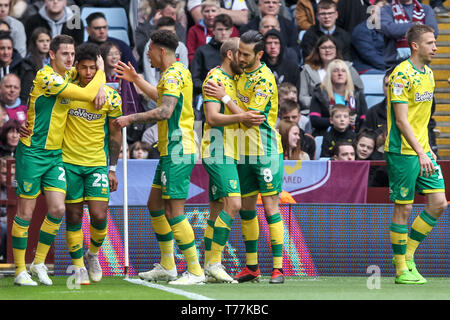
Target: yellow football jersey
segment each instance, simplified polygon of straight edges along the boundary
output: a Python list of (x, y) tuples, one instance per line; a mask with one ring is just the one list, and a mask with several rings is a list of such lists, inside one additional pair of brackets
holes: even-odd
[(412, 63), (408, 59), (399, 64), (393, 71), (389, 79), (388, 95), (387, 100), (387, 136), (385, 144), (385, 151), (390, 152), (408, 155), (417, 155), (400, 131), (396, 124), (396, 119), (393, 105), (396, 103), (403, 103), (408, 104), (408, 120), (417, 139), (425, 152), (429, 152), (428, 125), (431, 114), (431, 109), (435, 84), (432, 70), (426, 64), (423, 72), (416, 69)]
[(23, 144), (29, 147), (40, 148), (50, 150), (56, 150), (61, 149), (63, 137), (67, 116), (67, 111), (69, 107), (70, 98), (75, 97), (81, 100), (93, 101), (101, 84), (106, 81), (105, 75), (103, 71), (98, 71), (88, 87), (82, 88), (72, 83), (77, 77), (76, 69), (72, 68), (62, 76), (54, 71), (50, 65), (46, 65), (41, 69), (36, 74), (28, 101), (27, 120), (27, 126), (30, 131), (30, 135), (20, 139)]
[(121, 98), (117, 91), (106, 85), (104, 85), (107, 100), (100, 111), (95, 109), (94, 103), (75, 100), (71, 100), (67, 121), (62, 148), (63, 162), (83, 166), (107, 166), (108, 157), (109, 119), (113, 119), (122, 115), (122, 103)]
[(280, 134), (275, 128), (278, 114), (278, 93), (276, 80), (270, 69), (263, 63), (259, 68), (251, 72), (245, 72), (240, 75), (237, 82), (237, 96), (240, 107), (245, 111), (255, 110), (266, 116), (266, 120), (259, 126), (253, 126), (249, 128), (241, 124), (240, 155), (254, 156), (275, 155), (283, 153)]
[[(202, 142), (202, 158), (215, 157), (223, 158), (224, 156), (239, 160), (239, 123), (232, 124), (221, 127), (213, 127), (206, 122), (205, 121)], [(211, 80), (217, 83), (222, 83), (224, 86), (226, 94), (232, 98), (237, 104), (236, 97), (236, 83), (234, 79), (223, 70), (220, 68), (214, 68), (206, 78), (203, 84), (203, 86), (209, 81)], [(227, 115), (232, 115), (231, 111), (220, 101), (213, 97), (207, 95), (203, 92), (203, 99), (204, 103), (209, 102), (215, 102), (220, 104), (220, 113)], [(205, 115), (207, 111), (205, 107), (204, 111)]]
[(193, 86), (191, 74), (189, 70), (180, 62), (175, 62), (164, 71), (157, 86), (158, 98), (157, 104), (159, 108), (163, 96), (172, 96), (179, 99), (169, 120), (158, 121), (158, 149), (161, 156), (174, 156), (190, 154), (194, 154), (196, 151), (194, 136), (194, 113), (192, 104)]

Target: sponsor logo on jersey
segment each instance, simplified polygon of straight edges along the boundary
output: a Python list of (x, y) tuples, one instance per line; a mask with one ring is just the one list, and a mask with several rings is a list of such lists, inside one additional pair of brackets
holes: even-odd
[(78, 109), (70, 109), (68, 113), (69, 116), (72, 116), (86, 119), (88, 121), (92, 121), (101, 119), (102, 115), (102, 114), (91, 113), (86, 110), (81, 108), (76, 108)]
[(432, 101), (433, 99), (433, 93), (431, 92), (426, 91), (422, 94), (418, 93), (415, 94), (415, 102)]

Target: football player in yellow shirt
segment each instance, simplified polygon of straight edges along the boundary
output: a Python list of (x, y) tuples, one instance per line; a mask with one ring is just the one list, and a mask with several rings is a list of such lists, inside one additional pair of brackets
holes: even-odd
[[(436, 162), (436, 156), (430, 148), (428, 137), (428, 124), (431, 114), (431, 109), (435, 84), (432, 70), (428, 66), (437, 50), (433, 27), (418, 24), (410, 28), (406, 34), (406, 39), (411, 49), (411, 57), (396, 66), (389, 79), (388, 92), (387, 126), (388, 130), (385, 146), (385, 151), (389, 180), (390, 198), (394, 203), (394, 210), (390, 226), (390, 236), (394, 257), (393, 262), (396, 268), (395, 284), (423, 284), (427, 281), (418, 271), (414, 261), (414, 253), (419, 245), (431, 231), (438, 219), (447, 207), (444, 181), (440, 167)], [(427, 200), (427, 205), (414, 221), (408, 237), (408, 221), (414, 200), (415, 191), (425, 195)]]
[[(152, 220), (152, 225), (161, 249), (161, 262), (155, 265), (153, 269), (139, 274), (142, 279), (153, 281), (164, 280), (176, 285), (200, 284), (205, 282), (204, 272), (199, 264), (193, 229), (184, 214), (184, 205), (188, 195), (191, 173), (195, 163), (196, 151), (194, 136), (194, 115), (192, 105), (193, 84), (190, 72), (181, 62), (176, 62), (175, 51), (178, 45), (178, 37), (169, 30), (157, 30), (150, 36), (151, 42), (147, 53), (152, 65), (161, 69), (162, 75), (156, 88), (139, 76), (131, 65), (120, 62), (116, 68), (119, 77), (134, 83), (153, 100), (157, 101), (158, 107), (149, 111), (120, 117), (114, 121), (120, 127), (125, 127), (134, 122), (149, 122), (158, 121), (158, 148), (160, 152), (160, 159), (155, 174), (148, 202), (148, 206)], [(173, 248), (173, 241), (174, 237), (187, 262), (187, 271), (177, 280), (177, 270), (174, 259)]]
[[(122, 139), (122, 134), (120, 129), (113, 125), (113, 120), (122, 115), (122, 103), (120, 95), (111, 87), (104, 85), (106, 96), (106, 102), (100, 110), (96, 109), (93, 103), (71, 99), (62, 148), (62, 154), (67, 183), (66, 204), (66, 238), (69, 251), (75, 270), (75, 283), (80, 284), (89, 284), (89, 277), (94, 282), (100, 281), (102, 277), (102, 271), (98, 258), (98, 252), (107, 234), (107, 214), (109, 194), (117, 189), (117, 179), (115, 175), (115, 169), (119, 156)], [(87, 42), (76, 47), (75, 64), (78, 75), (77, 84), (85, 88), (92, 80), (97, 70), (96, 57), (100, 52), (98, 45)], [(84, 202), (88, 204), (90, 221), (90, 245), (85, 255), (88, 266), (89, 276), (83, 262), (83, 233), (82, 229), (83, 207)]]
[(104, 64), (101, 56), (97, 57), (97, 63), (98, 70), (90, 84), (84, 88), (71, 83), (77, 76), (76, 71), (73, 67), (75, 49), (75, 44), (72, 36), (60, 35), (54, 38), (50, 45), (50, 63), (37, 72), (30, 95), (28, 103), (27, 120), (25, 127), (27, 134), (21, 137), (16, 153), (16, 175), (17, 185), (16, 192), (19, 196), (16, 215), (13, 222), (12, 233), (12, 241), (14, 260), (16, 270), (14, 284), (28, 286), (36, 286), (37, 284), (26, 271), (25, 262), (25, 253), (27, 248), (28, 230), (36, 204), (36, 199), (43, 190), (47, 202), (48, 212), (42, 224), (39, 235), (39, 239), (34, 260), (30, 267), (31, 273), (39, 278), (39, 282), (46, 285), (52, 285), (52, 280), (48, 277), (45, 259), (59, 229), (65, 210), (64, 204), (66, 188), (65, 172), (62, 161), (62, 153), (61, 149), (64, 129), (66, 124), (68, 105), (69, 99), (76, 97), (81, 100), (88, 101), (95, 101), (96, 107), (104, 104), (104, 92), (101, 86), (105, 83)]
[[(265, 116), (256, 111), (249, 111), (245, 112), (237, 106), (235, 75), (243, 73), (237, 62), (237, 53), (239, 46), (239, 38), (232, 38), (223, 42), (220, 51), (222, 58), (222, 65), (210, 71), (204, 82), (204, 87), (213, 82), (224, 87), (223, 97), (219, 100), (203, 92), (204, 108), (206, 119), (202, 141), (202, 162), (209, 175), (210, 214), (205, 231), (205, 271), (208, 281), (217, 282), (234, 282), (233, 278), (227, 274), (224, 267), (221, 263), (222, 252), (228, 238), (234, 218), (239, 212), (241, 205), (241, 196), (237, 164), (239, 160), (239, 122), (244, 123), (249, 126), (259, 125), (265, 120)], [(235, 101), (231, 103), (230, 99)]]

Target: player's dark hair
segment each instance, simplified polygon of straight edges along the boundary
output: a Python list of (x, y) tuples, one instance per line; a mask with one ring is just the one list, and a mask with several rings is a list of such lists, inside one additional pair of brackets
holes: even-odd
[(174, 19), (170, 17), (166, 17), (164, 16), (159, 19), (156, 25), (156, 29), (160, 29), (159, 28), (168, 26), (170, 27), (175, 26), (175, 21)]
[(55, 36), (52, 40), (50, 44), (50, 50), (54, 52), (55, 53), (58, 51), (62, 43), (63, 44), (71, 44), (75, 46), (75, 42), (73, 38), (71, 36), (62, 34), (61, 35)]
[(227, 29), (229, 29), (233, 27), (233, 22), (230, 16), (226, 14), (219, 14), (214, 18), (213, 25), (213, 29), (215, 28), (218, 23), (220, 23), (224, 25)]
[(256, 54), (259, 52), (264, 51), (265, 47), (264, 39), (263, 35), (259, 32), (255, 30), (248, 30), (248, 31), (241, 35), (240, 40), (242, 43), (249, 44), (254, 44), (254, 53)]
[(106, 16), (101, 12), (94, 12), (89, 15), (88, 16), (86, 19), (87, 26), (89, 26), (90, 28), (92, 21), (93, 21), (97, 19), (102, 18), (106, 20)]
[(420, 42), (422, 35), (426, 33), (433, 33), (434, 35), (434, 29), (431, 27), (427, 25), (423, 24), (416, 24), (411, 27), (406, 33), (405, 38), (410, 48), (412, 44), (412, 42), (416, 42), (416, 43)]
[(95, 61), (97, 60), (97, 56), (100, 55), (100, 49), (98, 45), (94, 43), (89, 42), (85, 42), (76, 47), (75, 56), (75, 60), (76, 62), (80, 62), (84, 60), (91, 60)]
[(178, 46), (178, 42), (179, 42), (177, 35), (168, 30), (155, 30), (150, 37), (150, 38), (153, 44), (158, 46), (163, 47), (173, 52), (175, 52)]

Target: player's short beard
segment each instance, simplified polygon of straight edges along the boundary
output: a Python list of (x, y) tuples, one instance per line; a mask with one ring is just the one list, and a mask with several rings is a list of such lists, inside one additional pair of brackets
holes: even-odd
[(239, 75), (243, 73), (243, 69), (239, 66), (239, 64), (232, 60), (230, 63), (230, 68), (231, 70), (235, 75)]

